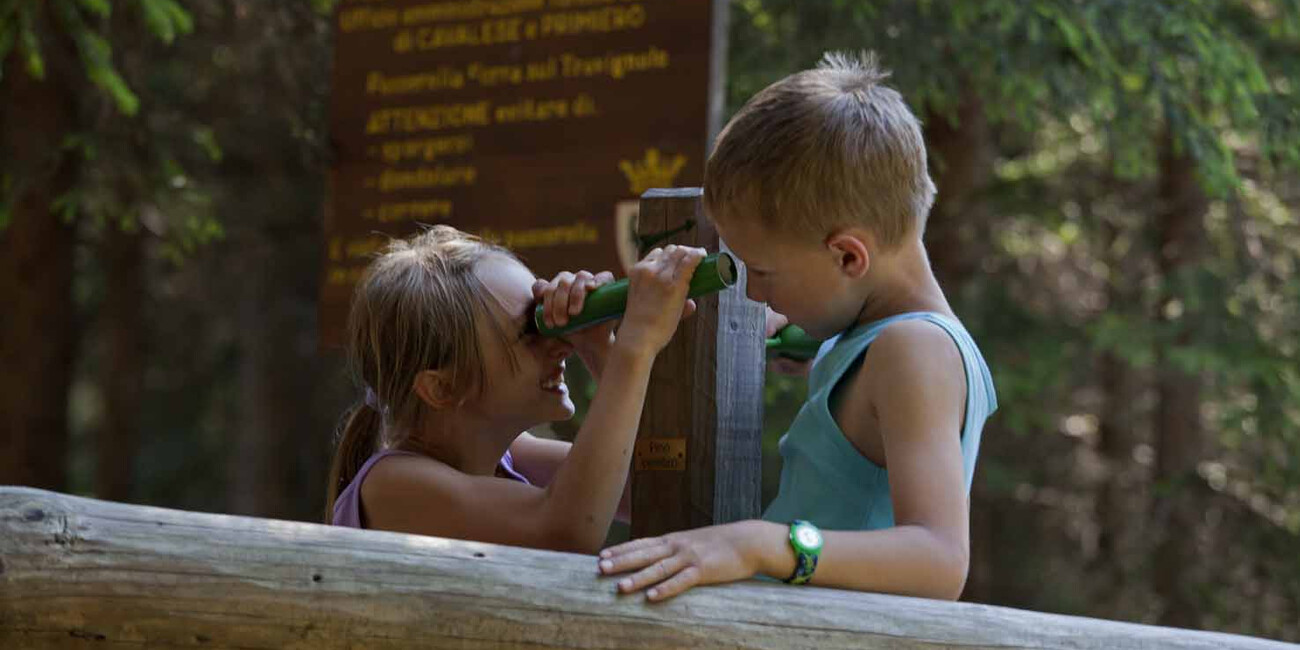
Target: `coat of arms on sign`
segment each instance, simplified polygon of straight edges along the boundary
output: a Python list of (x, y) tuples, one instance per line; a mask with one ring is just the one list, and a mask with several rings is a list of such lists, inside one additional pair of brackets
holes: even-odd
[[(673, 187), (675, 179), (687, 162), (687, 156), (679, 154), (670, 156), (662, 155), (658, 149), (650, 148), (645, 151), (644, 159), (637, 161), (621, 160), (618, 166), (628, 181), (630, 193), (637, 198), (648, 189)], [(614, 213), (617, 251), (624, 271), (628, 270), (639, 258), (636, 224), (639, 211), (639, 198), (621, 200), (616, 203)]]

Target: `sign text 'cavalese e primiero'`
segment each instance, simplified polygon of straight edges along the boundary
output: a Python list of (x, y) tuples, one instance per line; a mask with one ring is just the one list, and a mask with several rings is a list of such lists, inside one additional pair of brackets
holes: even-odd
[(707, 145), (712, 0), (344, 0), (336, 10), (331, 122), (334, 162), (325, 228), (326, 259), (322, 282), (321, 337), (327, 346), (340, 343), (352, 288), (372, 256), (392, 237), (413, 234), (421, 224), (449, 224), (509, 246), (540, 276), (579, 269), (619, 271), (635, 254), (631, 231), (639, 194), (647, 188), (700, 184)]

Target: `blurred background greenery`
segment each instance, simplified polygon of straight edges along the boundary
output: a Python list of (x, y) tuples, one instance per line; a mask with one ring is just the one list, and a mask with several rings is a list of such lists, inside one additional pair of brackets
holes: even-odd
[[(1026, 608), (1300, 640), (1300, 229), (1294, 216), (1300, 197), (1300, 0), (732, 0), (727, 85), (728, 111), (774, 79), (811, 65), (828, 49), (873, 49), (894, 72), (891, 80), (923, 119), (939, 194), (926, 237), (933, 265), (957, 311), (980, 342), (995, 374), (1001, 408), (986, 428), (972, 499), (972, 570), (964, 599)], [(355, 395), (342, 373), (340, 357), (316, 348), (316, 304), (322, 259), (321, 218), (329, 156), (330, 1), (0, 0), (0, 441), (0, 483), (31, 485), (118, 501), (318, 521), (335, 420)], [(766, 390), (765, 500), (773, 494), (780, 463), (774, 448), (806, 389), (801, 379), (770, 375)], [(575, 432), (577, 421), (555, 427), (561, 437)], [(574, 363), (571, 382), (587, 385)]]

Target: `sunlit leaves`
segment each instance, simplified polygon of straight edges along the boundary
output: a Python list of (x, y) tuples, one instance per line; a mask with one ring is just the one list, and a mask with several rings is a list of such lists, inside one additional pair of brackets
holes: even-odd
[[(139, 109), (139, 99), (120, 74), (113, 61), (113, 48), (104, 31), (105, 22), (112, 14), (112, 6), (108, 0), (7, 0), (0, 4), (0, 67), (10, 55), (19, 55), (28, 74), (38, 80), (46, 76), (46, 62), (42, 51), (44, 39), (59, 38), (52, 34), (44, 34), (37, 24), (37, 12), (52, 12), (62, 36), (73, 41), (88, 79), (111, 99), (124, 115), (134, 115)], [(193, 18), (174, 0), (136, 0), (135, 6), (154, 35), (164, 43), (171, 43), (177, 35), (190, 33), (193, 29)]]
[(164, 43), (172, 43), (178, 34), (187, 34), (193, 31), (193, 20), (190, 15), (173, 0), (139, 0), (142, 13), (151, 31)]

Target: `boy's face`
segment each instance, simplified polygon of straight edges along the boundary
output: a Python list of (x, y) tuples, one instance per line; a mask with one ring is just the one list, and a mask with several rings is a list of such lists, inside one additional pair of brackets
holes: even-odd
[(839, 333), (854, 323), (862, 306), (854, 298), (852, 278), (845, 274), (834, 251), (826, 245), (778, 233), (748, 219), (740, 218), (716, 222), (718, 232), (732, 252), (745, 263), (747, 271), (747, 296), (753, 301), (764, 302), (816, 338), (827, 338)]

